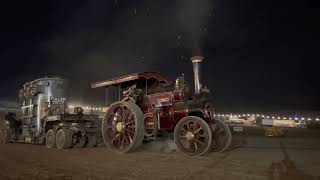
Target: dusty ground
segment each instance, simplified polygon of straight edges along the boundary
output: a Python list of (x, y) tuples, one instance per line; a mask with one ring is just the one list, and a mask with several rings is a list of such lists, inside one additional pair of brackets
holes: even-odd
[(15, 144), (0, 145), (0, 179), (101, 179), (182, 179), (195, 179), (199, 180), (210, 179), (254, 179), (291, 179), (320, 179), (320, 133), (306, 130), (297, 130), (289, 131), (289, 137), (283, 138), (266, 138), (262, 136), (261, 129), (251, 129), (247, 131), (250, 134), (240, 137), (236, 137), (233, 147), (230, 151), (220, 154), (210, 154), (204, 157), (189, 157), (176, 153), (164, 153), (155, 147), (150, 150), (145, 145), (144, 150), (129, 154), (120, 155), (109, 152), (106, 148), (102, 147), (89, 149), (72, 149), (60, 151), (56, 150), (49, 150), (42, 146), (37, 145)]

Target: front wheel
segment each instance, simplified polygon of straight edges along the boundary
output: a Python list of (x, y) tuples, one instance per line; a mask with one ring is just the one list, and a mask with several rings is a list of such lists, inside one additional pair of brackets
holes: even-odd
[(144, 120), (144, 115), (140, 108), (134, 103), (129, 101), (120, 101), (111, 105), (107, 112), (102, 124), (102, 134), (104, 142), (109, 149), (115, 152), (122, 153), (126, 153), (131, 152), (138, 148), (141, 145), (144, 138), (145, 132), (143, 120)]
[(179, 121), (176, 126), (174, 130), (174, 141), (177, 146), (178, 150), (182, 153), (186, 155), (196, 156), (200, 156), (206, 154), (210, 150), (212, 139), (212, 135), (211, 130), (208, 124), (202, 119), (198, 117), (192, 116), (187, 116)]

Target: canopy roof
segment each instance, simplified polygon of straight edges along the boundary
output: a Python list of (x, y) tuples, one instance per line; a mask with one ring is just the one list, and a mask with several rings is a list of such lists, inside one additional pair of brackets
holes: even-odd
[(109, 86), (120, 84), (126, 82), (137, 80), (142, 78), (149, 79), (153, 78), (159, 81), (160, 82), (166, 82), (168, 81), (167, 78), (166, 78), (160, 74), (155, 72), (139, 72), (141, 73), (137, 73), (121, 76), (120, 77), (107, 80), (99, 82), (93, 83), (91, 85), (92, 88), (108, 87)]

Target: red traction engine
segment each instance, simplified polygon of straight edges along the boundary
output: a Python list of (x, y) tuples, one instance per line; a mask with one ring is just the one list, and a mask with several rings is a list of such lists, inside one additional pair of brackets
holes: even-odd
[(214, 113), (212, 105), (210, 102), (210, 90), (202, 86), (201, 81), (201, 63), (205, 58), (201, 56), (195, 56), (191, 58), (194, 70), (194, 81), (195, 89), (193, 94), (189, 94), (189, 88), (184, 80), (184, 76), (179, 77), (174, 81), (170, 81), (158, 73), (152, 72), (137, 73), (101, 82), (93, 83), (92, 88), (106, 87), (107, 93), (107, 103), (112, 101), (108, 109), (102, 124), (102, 134), (104, 142), (109, 149), (116, 152), (124, 153), (133, 151), (141, 145), (144, 140), (156, 140), (164, 134), (173, 133), (175, 143), (179, 151), (188, 155), (202, 155), (210, 151), (219, 152), (225, 151), (230, 145), (232, 136), (229, 128), (224, 122), (214, 119)]

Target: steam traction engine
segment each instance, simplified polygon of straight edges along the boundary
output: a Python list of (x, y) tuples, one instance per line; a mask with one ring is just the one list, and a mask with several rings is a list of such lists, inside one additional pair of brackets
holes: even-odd
[(180, 151), (185, 154), (190, 155), (202, 155), (210, 151), (221, 152), (227, 149), (231, 142), (232, 135), (229, 128), (224, 122), (214, 119), (214, 111), (209, 99), (210, 91), (202, 86), (201, 81), (201, 63), (205, 58), (201, 56), (195, 56), (191, 58), (193, 63), (194, 71), (194, 76), (195, 92), (191, 96), (183, 76), (177, 78), (175, 83), (169, 81), (160, 74), (152, 72), (137, 73), (105, 81), (92, 84), (92, 88), (106, 87), (107, 91), (111, 88), (118, 88), (117, 93), (110, 97), (118, 97), (118, 100), (110, 105), (102, 124), (102, 136), (107, 147), (113, 151), (123, 153), (132, 151), (139, 147), (144, 139), (155, 139), (164, 132), (173, 132), (174, 136), (174, 141)]
[(37, 144), (45, 144), (49, 148), (57, 147), (59, 149), (75, 147), (81, 148), (86, 146), (91, 147), (97, 145), (97, 136), (99, 131), (97, 124), (98, 116), (92, 115), (84, 115), (82, 108), (75, 108), (75, 112), (71, 114), (67, 111), (67, 101), (66, 96), (67, 82), (65, 79), (57, 78), (41, 78), (25, 84), (23, 86), (19, 93), (19, 96), (21, 104), (21, 117), (18, 117), (14, 114), (8, 114), (6, 117), (7, 128), (0, 128), (0, 138), (2, 143), (11, 141), (12, 142), (19, 142)]

